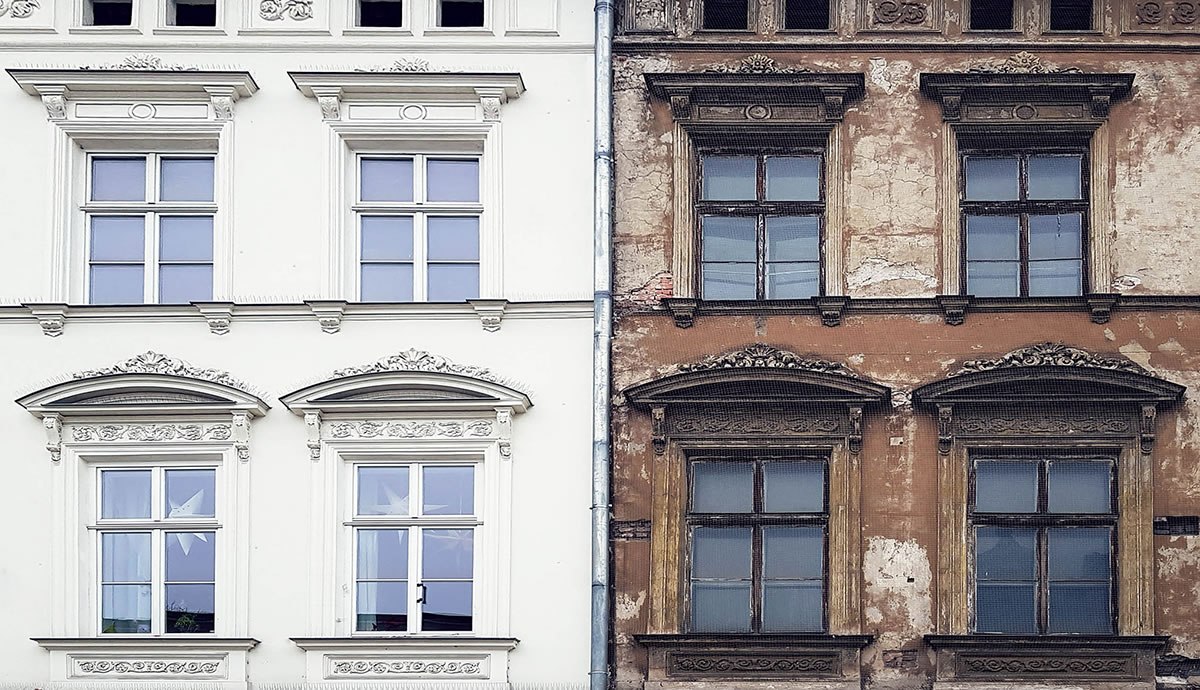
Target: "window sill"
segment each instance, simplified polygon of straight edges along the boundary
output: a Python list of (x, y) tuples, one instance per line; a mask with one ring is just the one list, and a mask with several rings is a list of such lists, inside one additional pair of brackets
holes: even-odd
[(383, 637), (296, 637), (291, 639), (306, 655), (307, 678), (312, 679), (368, 681), (373, 680), (403, 681), (410, 680), (463, 680), (507, 682), (508, 655), (520, 642), (515, 638), (432, 636)]
[(131, 26), (76, 26), (68, 28), (68, 32), (72, 34), (91, 34), (114, 35), (139, 35), (143, 33), (142, 28)]
[(82, 687), (95, 687), (97, 681), (130, 681), (143, 680), (166, 681), (225, 681), (229, 688), (246, 688), (246, 654), (260, 643), (257, 639), (198, 636), (175, 637), (65, 638), (32, 638), (38, 645), (51, 653), (52, 680), (62, 682), (62, 687), (70, 687), (77, 683)]
[(249, 651), (259, 644), (259, 640), (252, 638), (238, 638), (190, 635), (173, 636), (146, 636), (108, 637), (74, 637), (30, 638), (43, 648), (51, 651), (68, 650), (101, 650), (106, 651), (155, 649)]
[(874, 635), (834, 635), (810, 633), (780, 634), (651, 634), (635, 635), (634, 639), (649, 650), (649, 681), (711, 680), (769, 681), (810, 679), (831, 682), (853, 682), (855, 688), (859, 679), (861, 650), (873, 641)]
[(410, 28), (406, 27), (370, 27), (353, 26), (342, 29), (342, 36), (356, 36), (369, 37), (386, 36), (390, 37), (401, 36), (412, 36), (413, 34)]
[(152, 34), (157, 35), (188, 36), (188, 35), (219, 36), (223, 36), (229, 33), (222, 27), (182, 26), (161, 26), (154, 28)]
[(1059, 680), (1127, 683), (1123, 687), (1142, 687), (1132, 683), (1146, 683), (1148, 688), (1153, 688), (1155, 672), (1155, 656), (1170, 639), (1166, 636), (1078, 635), (1011, 635), (978, 634), (974, 635), (925, 635), (925, 641), (937, 654), (938, 681), (1038, 681)]
[(309, 637), (294, 637), (290, 640), (299, 647), (307, 651), (322, 651), (371, 648), (382, 648), (398, 650), (407, 649), (455, 648), (488, 649), (510, 651), (516, 648), (519, 643), (518, 638), (483, 637), (414, 634), (410, 635)]

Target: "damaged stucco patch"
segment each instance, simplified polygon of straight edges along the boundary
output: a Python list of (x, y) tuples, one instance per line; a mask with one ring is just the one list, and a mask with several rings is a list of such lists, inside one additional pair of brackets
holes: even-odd
[(865, 613), (868, 624), (879, 625), (888, 619), (890, 628), (903, 624), (914, 634), (923, 634), (932, 630), (931, 590), (932, 586), (932, 572), (927, 551), (914, 540), (901, 541), (880, 536), (870, 537), (863, 561), (865, 596)]
[(623, 592), (619, 592), (615, 599), (615, 615), (618, 620), (630, 620), (636, 618), (640, 613), (642, 608), (645, 603), (647, 594), (645, 590), (639, 591), (636, 599)]
[(917, 266), (911, 263), (891, 263), (882, 257), (870, 257), (859, 262), (847, 275), (847, 284), (852, 292), (861, 293), (878, 284), (898, 281), (908, 283), (915, 283), (925, 290), (932, 290), (937, 287), (938, 282), (936, 277), (924, 272)]

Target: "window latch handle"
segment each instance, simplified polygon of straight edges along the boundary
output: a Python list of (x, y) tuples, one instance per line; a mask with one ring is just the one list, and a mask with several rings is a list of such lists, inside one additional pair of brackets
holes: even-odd
[(425, 599), (426, 591), (426, 586), (422, 583), (417, 583), (417, 587), (419, 591), (419, 594), (416, 600), (418, 604), (424, 603)]

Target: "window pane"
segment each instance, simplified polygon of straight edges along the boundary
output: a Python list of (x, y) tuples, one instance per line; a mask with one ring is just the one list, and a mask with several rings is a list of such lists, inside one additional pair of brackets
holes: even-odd
[(428, 579), (471, 579), (473, 575), (473, 529), (423, 529), (422, 534), (423, 541), (422, 566), (422, 577)]
[(807, 632), (823, 630), (823, 583), (819, 581), (797, 581), (776, 580), (764, 582), (763, 591), (762, 627), (764, 632)]
[(362, 216), (361, 221), (361, 258), (365, 261), (413, 261), (413, 218), (409, 216)]
[(166, 561), (166, 582), (215, 582), (215, 550), (216, 534), (212, 532), (166, 532), (165, 537)]
[(427, 161), (427, 200), (435, 202), (479, 202), (479, 162), (475, 160), (432, 160)]
[(766, 221), (767, 261), (815, 261), (820, 259), (820, 229), (819, 218), (815, 216), (788, 216), (784, 217), (768, 217)]
[(1019, 218), (1015, 216), (967, 216), (967, 260), (1017, 260), (1020, 256), (1019, 245), (1020, 241)]
[(691, 625), (693, 632), (749, 632), (751, 620), (751, 582), (692, 582), (692, 598)]
[(92, 265), (89, 274), (89, 302), (93, 304), (140, 304), (144, 302), (143, 285), (144, 266), (140, 265)]
[(974, 30), (1011, 30), (1013, 22), (1013, 0), (970, 0), (970, 10), (969, 29)]
[(776, 201), (820, 201), (820, 157), (781, 157), (771, 156), (766, 159), (767, 200)]
[(405, 631), (407, 627), (407, 582), (359, 582), (356, 589), (356, 631)]
[(1050, 633), (1113, 633), (1110, 584), (1106, 583), (1072, 583), (1052, 582), (1049, 586), (1049, 609), (1048, 628)]
[(413, 298), (413, 264), (362, 264), (361, 272), (360, 301), (371, 301), (411, 302)]
[(467, 466), (461, 467), (426, 467), (423, 471), (423, 515), (470, 515), (474, 513), (474, 468)]
[(996, 633), (1036, 633), (1036, 621), (1034, 597), (1035, 591), (1035, 583), (1013, 583), (979, 582), (976, 591), (976, 631)]
[(830, 0), (787, 0), (785, 4), (784, 28), (788, 30), (821, 30), (829, 28)]
[(152, 587), (148, 585), (103, 585), (101, 589), (101, 601), (102, 617), (101, 628), (103, 633), (151, 633)]
[(161, 181), (160, 200), (165, 201), (214, 201), (214, 158), (194, 158), (190, 159), (168, 158), (161, 161)]
[(992, 200), (1017, 200), (1019, 195), (1018, 159), (1014, 157), (998, 158), (984, 158), (968, 156), (966, 160), (966, 199), (971, 201)]
[(976, 466), (976, 512), (1022, 513), (1035, 512), (1037, 508), (1037, 481), (1038, 465), (1032, 462), (979, 461)]
[(145, 221), (143, 216), (91, 216), (91, 238), (90, 257), (92, 261), (142, 262), (144, 258), (145, 250), (144, 233)]
[(151, 579), (151, 566), (152, 550), (150, 533), (103, 533), (101, 537), (102, 559), (101, 582), (128, 583), (148, 583)]
[(752, 529), (746, 528), (695, 527), (693, 533), (692, 579), (716, 578), (729, 579), (751, 578), (751, 563)]
[(359, 529), (357, 533), (357, 579), (383, 579), (404, 580), (408, 579), (408, 565), (409, 541), (407, 529)]
[(206, 301), (212, 299), (213, 287), (213, 264), (169, 264), (160, 266), (159, 273), (159, 302), (166, 304), (179, 304), (194, 301)]
[(693, 472), (693, 480), (692, 511), (698, 513), (744, 513), (753, 511), (753, 491), (754, 465), (748, 462), (696, 462), (692, 464)]
[(429, 217), (428, 222), (428, 257), (430, 261), (477, 261), (479, 257), (479, 219), (475, 217)]
[(976, 571), (978, 580), (1033, 580), (1036, 576), (1036, 530), (1032, 528), (978, 527), (976, 531)]
[(165, 586), (165, 620), (167, 633), (212, 633), (215, 629), (215, 586), (211, 584), (171, 584)]
[(144, 201), (146, 194), (146, 162), (144, 158), (92, 158), (92, 201)]
[(421, 627), (423, 631), (468, 631), (472, 629), (472, 606), (473, 584), (469, 582), (426, 582), (424, 586), (424, 601), (421, 614)]
[(1030, 251), (1030, 259), (1072, 258), (1071, 259), (1081, 258), (1082, 246), (1081, 218), (1080, 214), (1062, 214), (1058, 215), (1029, 215)]
[(160, 241), (159, 256), (162, 261), (180, 261), (211, 262), (213, 258), (213, 218), (209, 216), (162, 216), (159, 221)]
[(1018, 296), (1020, 292), (1020, 263), (1015, 261), (1011, 262), (977, 262), (967, 261), (967, 292), (972, 295), (983, 297), (1005, 297)]
[(766, 299), (805, 299), (819, 294), (820, 290), (819, 280), (820, 274), (818, 262), (778, 262), (767, 264), (766, 287)]
[(756, 265), (752, 263), (703, 263), (702, 268), (702, 300), (743, 300), (756, 298)]
[(1047, 557), (1050, 580), (1107, 580), (1110, 576), (1111, 544), (1111, 528), (1104, 527), (1092, 528), (1075, 527), (1073, 528), (1052, 528), (1047, 530)]
[(737, 217), (703, 216), (702, 221), (703, 245), (703, 261), (756, 261), (756, 219), (752, 217)]
[(484, 0), (440, 0), (440, 8), (439, 27), (484, 27)]
[(432, 302), (458, 302), (479, 298), (479, 264), (431, 264), (428, 268), (428, 300)]
[(1034, 296), (1050, 296), (1079, 295), (1082, 291), (1082, 262), (1077, 259), (1056, 261), (1034, 261), (1029, 264), (1029, 295)]
[(703, 0), (703, 28), (717, 30), (747, 30), (748, 18), (748, 0)]
[(359, 515), (409, 515), (409, 467), (358, 467), (358, 486), (357, 511)]
[(1068, 462), (1056, 461), (1050, 463), (1048, 479), (1049, 483), (1048, 511), (1055, 513), (1106, 513), (1112, 510), (1111, 486), (1110, 482), (1112, 465), (1106, 462)]
[(763, 527), (763, 548), (764, 556), (763, 577), (767, 579), (819, 579), (823, 577), (824, 567), (824, 532), (822, 528), (814, 527)]
[(703, 156), (702, 161), (702, 200), (753, 200), (757, 198), (756, 186), (757, 162), (756, 157), (744, 156)]
[(166, 470), (166, 504), (163, 508), (167, 518), (215, 517), (215, 469), (189, 469), (187, 470)]
[(110, 519), (151, 518), (151, 470), (106, 470), (101, 472), (101, 518)]
[(1034, 156), (1029, 158), (1028, 165), (1029, 185), (1027, 198), (1039, 200), (1077, 200), (1081, 198), (1081, 180), (1082, 160), (1081, 156)]
[(409, 202), (413, 201), (413, 159), (392, 159), (362, 158), (360, 162), (360, 192), (362, 201), (376, 201)]
[(825, 504), (825, 464), (820, 462), (768, 462), (763, 465), (764, 479), (764, 511), (776, 513), (783, 512), (823, 512)]

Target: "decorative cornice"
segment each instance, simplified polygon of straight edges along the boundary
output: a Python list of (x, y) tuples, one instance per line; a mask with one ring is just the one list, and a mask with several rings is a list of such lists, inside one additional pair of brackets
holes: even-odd
[(170, 376), (203, 380), (228, 386), (246, 392), (254, 391), (249, 385), (235, 378), (227, 372), (218, 369), (197, 367), (182, 360), (150, 351), (144, 353), (107, 367), (77, 372), (70, 377), (76, 380), (128, 374), (146, 374)]
[(484, 367), (458, 364), (442, 356), (413, 348), (380, 359), (372, 363), (335, 370), (329, 379), (334, 379), (371, 374), (397, 372), (417, 372), (458, 375), (505, 385), (511, 385)]
[(162, 58), (148, 54), (141, 53), (128, 56), (117, 62), (83, 66), (78, 69), (85, 70), (122, 70), (145, 71), (198, 71), (199, 67), (164, 62)]
[(36, 9), (41, 7), (39, 0), (12, 0), (8, 4), (4, 0), (0, 0), (0, 16), (7, 14), (16, 19), (22, 19), (30, 17)]
[(75, 442), (110, 442), (123, 441), (154, 442), (183, 441), (226, 441), (232, 439), (232, 427), (228, 424), (169, 424), (87, 424), (70, 426), (71, 440)]
[(755, 54), (744, 58), (732, 64), (721, 64), (706, 68), (703, 72), (714, 73), (759, 74), (804, 73), (811, 73), (813, 70), (800, 66), (785, 66), (778, 63), (774, 58), (761, 54)]
[(313, 18), (312, 0), (261, 0), (259, 7), (259, 16), (268, 21), (277, 21), (286, 18), (298, 21), (303, 21)]
[(1001, 73), (1052, 74), (1081, 74), (1082, 70), (1076, 67), (1052, 67), (1043, 62), (1041, 57), (1027, 51), (1022, 51), (999, 62), (993, 61), (984, 64), (969, 68), (968, 73), (992, 74)]
[(809, 358), (762, 344), (755, 344), (742, 350), (721, 355), (710, 356), (699, 362), (680, 365), (679, 370), (685, 372), (703, 371), (721, 369), (750, 368), (790, 369), (849, 376), (853, 374), (841, 364), (815, 358)]
[(1045, 342), (1015, 350), (997, 358), (966, 361), (959, 370), (948, 375), (951, 377), (1002, 369), (1049, 366), (1070, 367), (1123, 371), (1142, 374), (1146, 371), (1131, 360), (1114, 358), (1102, 357), (1078, 348), (1067, 346), (1062, 343)]

